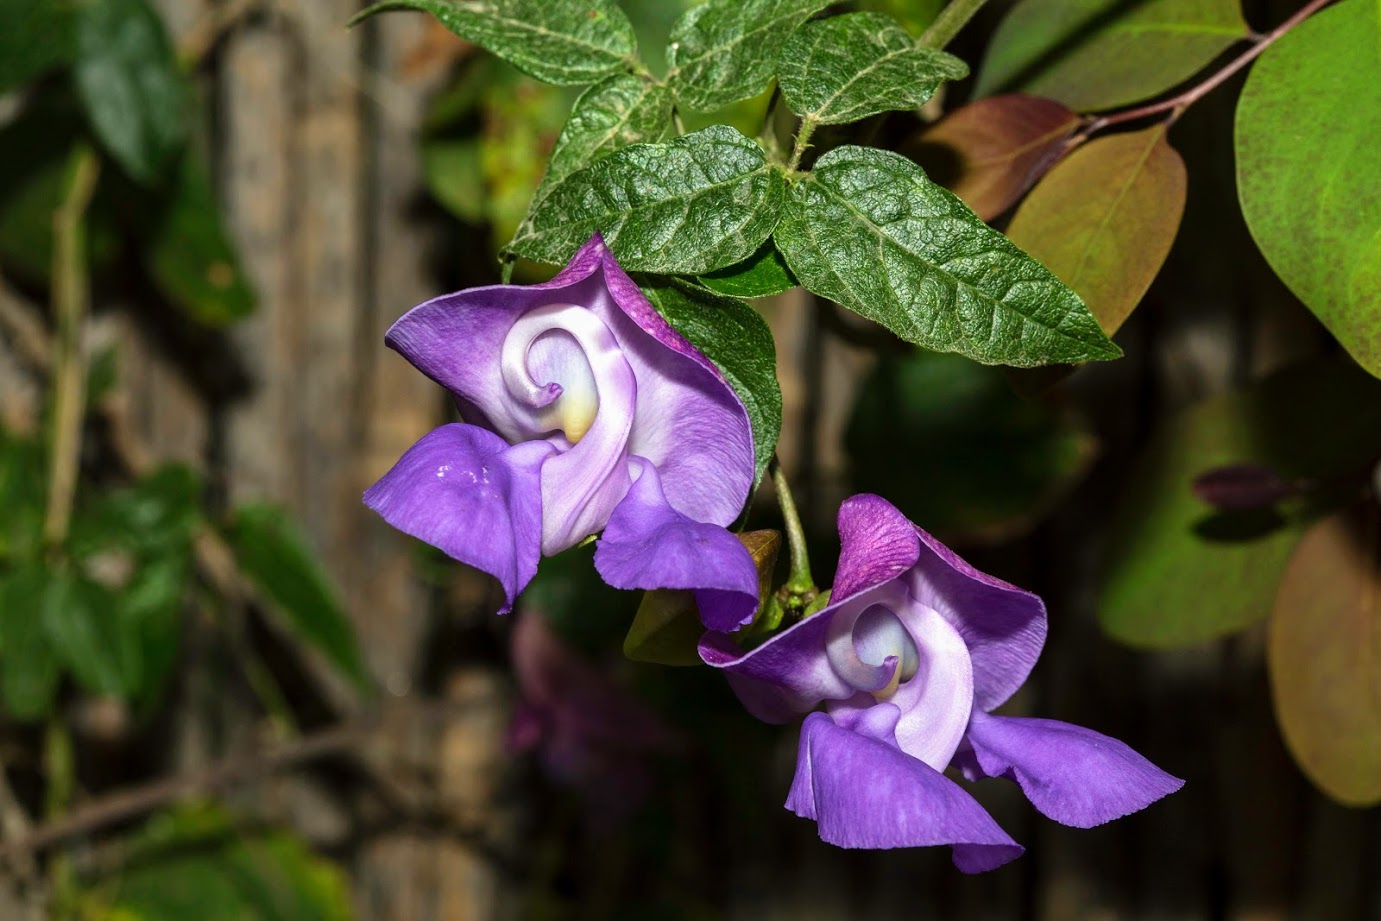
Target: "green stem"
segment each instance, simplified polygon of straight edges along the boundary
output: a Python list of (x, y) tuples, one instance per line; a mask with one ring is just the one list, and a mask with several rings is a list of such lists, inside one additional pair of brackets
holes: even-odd
[(784, 588), (789, 592), (796, 595), (814, 595), (817, 590), (811, 573), (804, 531), (794, 499), (779, 460), (774, 456), (770, 466), (771, 475), (781, 510), (783, 514), (791, 559), (790, 573)]
[(86, 371), (82, 339), (89, 307), (90, 287), (86, 261), (85, 213), (94, 192), (100, 164), (92, 148), (82, 144), (71, 155), (63, 199), (53, 216), (52, 298), (56, 327), (52, 432), (48, 499), (44, 524), (44, 539), (50, 550), (57, 550), (66, 539), (74, 499), (79, 461)]
[(789, 173), (797, 169), (805, 152), (809, 146), (809, 141), (818, 125), (811, 117), (807, 116), (802, 121), (801, 125), (796, 135), (794, 147), (786, 169)]
[(923, 46), (938, 49), (944, 48), (981, 8), (988, 0), (952, 0), (940, 13), (935, 20), (922, 35), (919, 42)]

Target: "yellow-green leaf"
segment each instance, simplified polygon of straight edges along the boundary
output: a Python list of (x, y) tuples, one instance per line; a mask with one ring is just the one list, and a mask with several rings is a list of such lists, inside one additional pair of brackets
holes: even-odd
[(1374, 0), (1346, 0), (1309, 18), (1268, 50), (1253, 67), (1237, 109), (1236, 130), (1237, 181), (1244, 216), (1252, 235), (1274, 271), (1370, 373), (1381, 378), (1381, 187), (1376, 180), (1381, 167), (1381, 9)]
[(1046, 266), (1082, 297), (1107, 335), (1111, 336), (1131, 313), (1163, 265), (1178, 230), (1186, 199), (1186, 172), (1180, 155), (1167, 143), (1165, 126), (1158, 125), (1135, 132), (1111, 135), (1092, 140), (1063, 160), (1041, 181), (1019, 207), (1007, 231), (1009, 238)]
[(1381, 516), (1374, 507), (1363, 507), (1318, 521), (1301, 540), (1283, 574), (1269, 631), (1268, 662), (1277, 717), (1289, 750), (1309, 778), (1332, 798), (1351, 807), (1381, 804)]

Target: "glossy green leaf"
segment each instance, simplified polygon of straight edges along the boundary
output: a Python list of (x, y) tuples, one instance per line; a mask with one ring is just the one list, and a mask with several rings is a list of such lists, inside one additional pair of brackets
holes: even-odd
[(1022, 202), (1006, 231), (1009, 238), (1037, 259), (1081, 295), (1108, 336), (1116, 332), (1131, 313), (1161, 269), (1178, 232), (1187, 196), (1187, 177), (1182, 157), (1167, 142), (1164, 124), (1096, 138), (1081, 146), (1053, 169)]
[(610, 77), (587, 89), (577, 100), (552, 150), (545, 184), (550, 185), (615, 150), (636, 143), (661, 141), (671, 130), (672, 97), (665, 87), (641, 77), (625, 74)]
[(552, 151), (545, 175), (517, 232), (519, 237), (529, 232), (547, 194), (569, 175), (621, 148), (636, 143), (661, 141), (672, 129), (672, 99), (666, 88), (641, 77), (625, 74), (612, 76), (587, 89), (576, 101)]
[(193, 918), (221, 921), (349, 921), (353, 916), (348, 878), (339, 867), (313, 854), (302, 841), (286, 831), (238, 830), (228, 816), (220, 811), (206, 807), (185, 809), (154, 817), (128, 846), (124, 863), (85, 893), (83, 917), (98, 921), (182, 921)]
[(169, 197), (148, 230), (142, 255), (150, 277), (162, 295), (193, 320), (207, 327), (223, 327), (249, 316), (255, 307), (255, 296), (227, 234), (206, 167), (196, 157), (188, 155), (183, 161)]
[(51, 70), (71, 64), (75, 52), (74, 23), (77, 0), (4, 0), (0, 5), (0, 96)]
[(875, 149), (845, 146), (831, 151), (791, 187), (774, 240), (803, 286), (889, 328), (900, 337), (933, 350), (957, 352), (982, 362), (1026, 366), (1117, 357), (1121, 351), (1103, 335), (1094, 317), (1070, 288), (973, 214), (956, 196), (929, 180), (919, 166), (896, 154)]
[(863, 12), (837, 16), (805, 24), (792, 35), (781, 50), (777, 76), (785, 100), (792, 111), (821, 124), (840, 124), (856, 121), (884, 111), (920, 108), (944, 81), (964, 78), (969, 69), (960, 59), (936, 49), (922, 46), (891, 17), (878, 13)]
[(1298, 524), (1274, 522), (1271, 514), (1223, 514), (1195, 497), (1191, 488), (1197, 475), (1228, 464), (1249, 462), (1268, 465), (1286, 477), (1328, 477), (1347, 472), (1381, 451), (1381, 384), (1350, 364), (1329, 362), (1297, 365), (1242, 391), (1207, 400), (1165, 423), (1126, 478), (1129, 488), (1116, 512), (1099, 614), (1103, 628), (1115, 638), (1137, 646), (1168, 647), (1204, 642), (1254, 623), (1269, 614), (1281, 572), (1299, 536)]
[(42, 623), (53, 653), (83, 689), (93, 693), (123, 697), (140, 684), (142, 665), (140, 637), (126, 626), (111, 602), (109, 594), (86, 580), (58, 570), (50, 570), (42, 601)]
[(952, 355), (918, 352), (906, 357), (884, 357), (860, 388), (844, 441), (849, 453), (852, 491), (884, 494), (918, 524), (946, 539), (999, 540), (1027, 531), (1077, 483), (1094, 457), (1094, 438), (1072, 418), (1045, 403), (1020, 399), (1011, 391), (1002, 372)]
[(142, 0), (91, 0), (81, 6), (77, 22), (77, 58), (74, 71), (76, 85), (89, 120), (102, 144), (129, 176), (146, 185), (155, 185), (175, 162), (188, 131), (188, 92), (178, 68), (172, 43), (158, 15)]
[(1350, 807), (1367, 807), (1381, 803), (1381, 615), (1381, 515), (1373, 504), (1364, 504), (1316, 523), (1300, 540), (1283, 574), (1269, 629), (1267, 659), (1276, 714), (1289, 751), (1310, 779), (1332, 798)]
[(673, 27), (667, 52), (669, 68), (668, 81), (679, 102), (695, 110), (710, 111), (761, 93), (772, 78), (779, 51), (793, 31), (815, 13), (830, 5), (830, 0), (711, 0), (688, 11)]
[(700, 283), (714, 292), (734, 297), (749, 298), (778, 294), (797, 286), (797, 281), (772, 241), (768, 240), (751, 256), (742, 262), (699, 276)]
[(1015, 5), (995, 33), (983, 61), (975, 91), (978, 96), (1016, 90), (1054, 99), (1079, 112), (1123, 106), (1162, 93), (1191, 77), (1234, 43), (1249, 36), (1236, 0), (1025, 0)]
[(44, 612), (50, 575), (47, 569), (37, 564), (27, 564), (22, 567), (0, 572), (0, 697), (9, 716), (19, 720), (37, 720), (47, 715), (52, 706), (60, 675), (58, 662), (44, 626)]
[(636, 61), (635, 35), (627, 17), (613, 0), (385, 0), (366, 9), (352, 20), (352, 25), (383, 11), (418, 10), (432, 14), (444, 27), (465, 39), (483, 47), (537, 79), (557, 85), (576, 85), (590, 83), (628, 68)]
[(249, 504), (237, 508), (228, 534), (229, 542), (241, 569), (275, 605), (278, 614), (300, 637), (315, 647), (341, 671), (362, 687), (367, 683), (366, 672), (353, 629), (327, 576), (322, 570), (296, 527), (280, 508), (262, 504)]
[(782, 416), (782, 398), (776, 374), (775, 344), (770, 330), (762, 316), (740, 300), (711, 293), (677, 281), (639, 278), (639, 282), (648, 299), (670, 324), (719, 368), (744, 404), (751, 424), (756, 462), (756, 480), (760, 480), (773, 453), (780, 433)]
[(626, 269), (665, 273), (701, 273), (738, 262), (753, 253), (770, 235), (780, 212), (784, 183), (780, 171), (768, 162), (762, 147), (729, 126), (714, 126), (661, 144), (637, 144), (619, 150), (570, 175), (549, 191), (510, 245), (511, 252), (539, 261), (561, 265), (596, 232), (601, 232), (614, 255)]
[(1381, 172), (1381, 119), (1372, 116), (1381, 110), (1381, 10), (1372, 0), (1346, 0), (1315, 14), (1268, 49), (1254, 65), (1238, 104), (1236, 128), (1237, 183), (1243, 211), (1250, 231), (1273, 269), (1351, 354), (1374, 375), (1381, 376), (1381, 197), (1375, 177)]

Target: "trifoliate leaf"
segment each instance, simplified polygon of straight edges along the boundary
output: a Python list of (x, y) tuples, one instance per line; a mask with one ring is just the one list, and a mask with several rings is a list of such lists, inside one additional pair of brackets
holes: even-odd
[(745, 405), (752, 428), (756, 465), (755, 481), (760, 479), (775, 450), (781, 427), (782, 399), (776, 372), (775, 344), (770, 330), (761, 315), (740, 300), (715, 294), (673, 280), (641, 278), (637, 279), (648, 299), (670, 324), (718, 367)]
[(636, 45), (634, 33), (628, 18), (612, 0), (406, 0), (384, 0), (355, 15), (352, 25), (381, 12), (408, 9), (428, 12), (450, 31), (492, 52), (537, 79), (557, 85), (582, 85), (628, 69), (635, 60)]
[(1237, 107), (1236, 132), (1237, 180), (1243, 212), (1252, 235), (1276, 273), (1369, 372), (1381, 378), (1381, 194), (1375, 177), (1381, 172), (1381, 121), (1374, 117), (1381, 108), (1381, 9), (1371, 0), (1345, 0), (1309, 18), (1265, 52), (1254, 65)]
[(979, 74), (975, 95), (1015, 90), (1052, 98), (1079, 112), (1121, 107), (1164, 92), (1194, 75), (1231, 45), (1249, 35), (1236, 0), (1025, 0), (1015, 5), (994, 34)]
[(781, 172), (769, 163), (761, 147), (731, 127), (718, 125), (660, 144), (639, 144), (621, 149), (566, 177), (543, 196), (533, 215), (510, 244), (510, 251), (543, 263), (562, 264), (596, 232), (601, 232), (614, 255), (626, 269), (664, 273), (702, 273), (738, 262), (753, 253), (770, 235), (780, 212), (784, 184)]
[(839, 124), (856, 121), (883, 111), (913, 109), (924, 104), (943, 81), (961, 79), (969, 73), (964, 62), (940, 50), (921, 46), (906, 30), (885, 14), (864, 12), (847, 14), (805, 24), (790, 37), (781, 50), (777, 76), (785, 100), (792, 111), (821, 124)]
[(929, 180), (916, 164), (896, 154), (875, 149), (845, 146), (831, 151), (791, 187), (774, 240), (803, 286), (889, 328), (904, 339), (938, 351), (957, 352), (984, 363), (1023, 366), (1113, 358), (1121, 354), (1074, 291), (971, 212), (956, 196)]
[(1006, 231), (1010, 239), (1040, 261), (1082, 296), (1108, 336), (1116, 332), (1134, 309), (1162, 267), (1177, 234), (1186, 201), (1187, 189), (1184, 162), (1166, 140), (1166, 126), (1159, 124), (1139, 131), (1099, 137), (1078, 148), (1040, 181), (1018, 209)]
[(793, 31), (815, 13), (830, 5), (830, 0), (711, 0), (688, 11), (673, 27), (667, 52), (669, 68), (668, 81), (680, 103), (700, 111), (710, 111), (762, 93), (773, 75), (780, 49)]

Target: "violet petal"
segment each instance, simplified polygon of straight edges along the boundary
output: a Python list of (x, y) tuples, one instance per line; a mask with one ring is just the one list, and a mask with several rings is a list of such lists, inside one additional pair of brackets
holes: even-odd
[(703, 622), (711, 630), (730, 631), (750, 622), (758, 604), (758, 574), (750, 553), (736, 537), (721, 526), (694, 520), (672, 506), (664, 492), (656, 466), (641, 457), (632, 457), (629, 464), (638, 471), (637, 478), (611, 516), (595, 550), (595, 567), (608, 584), (621, 589), (693, 589)]
[(1083, 828), (1099, 825), (1142, 809), (1183, 786), (1184, 781), (1166, 773), (1120, 741), (1085, 728), (1054, 720), (995, 716), (975, 710), (966, 738), (982, 776), (1003, 776), (1016, 782), (1034, 806), (1044, 815), (1062, 824)]
[(407, 450), (390, 471), (364, 493), (364, 502), (395, 528), (443, 550), (453, 558), (493, 575), (502, 585), (506, 600), (499, 613), (509, 612), (517, 596), (536, 573), (542, 530), (540, 469), (555, 449), (547, 442), (528, 442), (512, 447), (494, 433), (474, 426), (452, 423), (432, 431)]
[[(816, 820), (821, 839), (844, 848), (882, 848), (951, 845), (955, 866), (969, 874), (996, 868), (1018, 857), (1023, 851), (969, 794), (938, 772), (883, 741), (836, 725), (827, 715), (816, 712), (807, 717), (802, 727), (796, 775), (785, 807), (803, 817)], [(874, 722), (885, 714), (869, 715)]]

